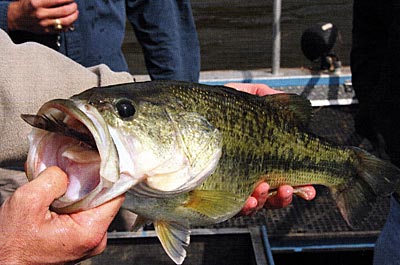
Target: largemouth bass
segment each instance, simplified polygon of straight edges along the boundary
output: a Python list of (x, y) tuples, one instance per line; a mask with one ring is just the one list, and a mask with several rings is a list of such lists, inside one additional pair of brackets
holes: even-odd
[(268, 182), (272, 189), (284, 184), (293, 185), (319, 184), (329, 187), (345, 220), (351, 225), (357, 222), (357, 218), (369, 210), (369, 202), (375, 200), (377, 196), (388, 196), (393, 192), (400, 179), (400, 171), (393, 165), (377, 158), (358, 148), (335, 146), (306, 133), (305, 129), (311, 117), (311, 102), (295, 94), (278, 94), (261, 97), (252, 95), (221, 86), (210, 86), (190, 83), (169, 81), (154, 81), (93, 88), (67, 99), (57, 99), (45, 103), (36, 115), (22, 115), (23, 119), (35, 127), (29, 137), (31, 145), (27, 161), (27, 175), (30, 180), (36, 177), (44, 168), (55, 165), (67, 172), (70, 182), (66, 194), (52, 203), (53, 210), (62, 213), (69, 213), (94, 207), (126, 192), (125, 208), (139, 215), (135, 226), (151, 221), (165, 250), (175, 263), (181, 264), (186, 256), (185, 248), (189, 243), (191, 225), (210, 225), (229, 219), (238, 213), (257, 184), (263, 181)]

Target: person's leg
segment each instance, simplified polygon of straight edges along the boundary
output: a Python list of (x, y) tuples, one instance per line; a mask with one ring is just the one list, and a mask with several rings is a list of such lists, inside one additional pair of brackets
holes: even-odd
[(380, 75), (378, 87), (379, 89), (374, 91), (371, 95), (374, 103), (372, 117), (377, 133), (382, 136), (385, 144), (386, 153), (389, 155), (391, 162), (400, 167), (400, 128), (397, 124), (400, 119), (400, 2), (397, 6), (395, 1), (388, 7), (384, 15), (390, 19), (387, 26), (388, 35), (386, 43), (384, 60)]
[[(378, 34), (375, 40), (371, 39), (370, 41), (372, 45), (368, 50), (364, 50), (366, 58), (356, 57), (364, 53), (358, 53), (356, 48), (356, 56), (351, 59), (356, 59), (354, 63), (367, 59), (366, 64), (362, 64), (355, 67), (355, 86), (357, 97), (360, 97), (360, 110), (366, 110), (368, 113), (368, 121), (373, 129), (372, 133), (379, 138), (381, 143), (392, 163), (400, 168), (400, 127), (397, 125), (400, 115), (400, 21), (399, 17), (400, 11), (400, 5), (393, 1), (384, 1), (378, 2), (380, 12), (376, 12), (376, 18), (369, 23), (372, 28), (376, 21), (381, 21), (381, 32), (384, 32), (380, 39)], [(400, 186), (391, 201), (390, 213), (376, 243), (374, 254), (374, 265), (393, 265), (400, 264), (400, 207), (399, 200)], [(368, 55), (376, 56), (374, 62), (380, 62), (380, 65), (372, 64), (373, 68), (368, 63)], [(367, 46), (369, 38), (363, 39), (356, 33), (354, 35), (355, 41), (363, 40)], [(362, 70), (363, 66), (370, 71), (371, 76)], [(382, 45), (374, 45), (378, 40)], [(366, 12), (374, 13), (373, 8)], [(367, 24), (362, 26), (369, 28)], [(355, 47), (360, 44), (356, 42)], [(378, 72), (379, 76), (375, 76)]]
[(199, 78), (200, 66), (200, 51), (198, 39), (193, 16), (189, 0), (141, 0), (131, 1), (127, 0), (127, 16), (133, 27), (136, 35), (143, 49), (146, 65), (149, 73), (152, 79), (170, 79), (197, 82)]
[(373, 265), (396, 265), (400, 264), (400, 253), (399, 249), (400, 243), (400, 206), (399, 201), (392, 197), (391, 204), (390, 213), (377, 241), (374, 251)]
[(375, 142), (377, 141), (371, 121), (371, 107), (372, 93), (378, 88), (383, 60), (385, 51), (387, 36), (387, 31), (383, 15), (384, 12), (383, 5), (380, 1), (358, 0), (354, 0), (353, 9), (352, 47), (350, 61), (351, 65), (352, 79), (353, 86), (359, 103), (359, 111), (356, 120), (356, 128), (357, 132)]

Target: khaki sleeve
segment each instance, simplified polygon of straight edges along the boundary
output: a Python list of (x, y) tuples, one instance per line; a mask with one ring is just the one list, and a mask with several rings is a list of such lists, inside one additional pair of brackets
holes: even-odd
[(26, 172), (9, 169), (0, 168), (0, 205), (10, 196), (11, 196), (16, 189), (26, 183), (27, 183), (27, 179), (25, 173)]
[(0, 130), (1, 134), (0, 143), (1, 148), (0, 157), (0, 166), (13, 164), (17, 161), (24, 161), (27, 149), (27, 135), (32, 128), (20, 119), (21, 114), (35, 114), (42, 104), (51, 99), (60, 98), (66, 98), (92, 87), (131, 82), (133, 78), (129, 73), (123, 72), (117, 73), (113, 72), (105, 65), (86, 68), (73, 61), (61, 54), (51, 49), (36, 43), (26, 43), (18, 45), (13, 44), (6, 33), (0, 30), (0, 109)]

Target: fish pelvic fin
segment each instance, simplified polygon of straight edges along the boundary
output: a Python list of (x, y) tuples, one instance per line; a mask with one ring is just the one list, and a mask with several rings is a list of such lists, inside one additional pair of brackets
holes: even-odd
[(182, 264), (186, 256), (186, 252), (185, 247), (189, 246), (190, 240), (190, 235), (191, 231), (190, 231), (188, 223), (183, 224), (181, 223), (163, 221), (159, 220), (154, 222), (155, 230), (160, 241), (164, 249), (170, 258), (177, 264)]
[(340, 212), (347, 223), (351, 227), (357, 226), (362, 220), (363, 217), (366, 217), (378, 197), (383, 197), (391, 195), (394, 192), (400, 181), (400, 170), (389, 162), (380, 159), (359, 148), (354, 147), (350, 147), (354, 152), (356, 158), (355, 161), (355, 165), (358, 175), (358, 176), (351, 178), (347, 182), (332, 189), (332, 194), (335, 199)]
[(195, 190), (190, 193), (188, 201), (185, 203), (184, 207), (195, 212), (196, 213), (208, 218), (213, 223), (224, 221), (238, 213), (243, 205), (245, 201), (240, 199), (233, 194), (229, 192), (225, 191), (203, 190)]
[(133, 231), (137, 231), (143, 227), (145, 225), (151, 222), (151, 221), (139, 215), (136, 218), (136, 219), (133, 225), (131, 230)]

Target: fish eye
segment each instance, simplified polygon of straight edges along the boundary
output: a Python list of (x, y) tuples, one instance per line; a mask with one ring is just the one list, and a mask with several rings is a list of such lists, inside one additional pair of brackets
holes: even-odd
[(128, 119), (133, 118), (134, 115), (136, 111), (134, 106), (132, 102), (130, 100), (126, 99), (122, 99), (117, 102), (116, 103), (116, 108), (120, 117), (124, 119)]

